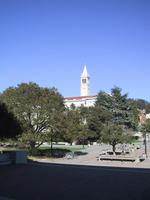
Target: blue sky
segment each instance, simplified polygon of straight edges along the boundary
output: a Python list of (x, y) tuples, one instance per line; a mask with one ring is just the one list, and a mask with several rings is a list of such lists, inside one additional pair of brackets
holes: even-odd
[(95, 95), (101, 90), (109, 92), (112, 87), (117, 86), (123, 89), (123, 93), (128, 93), (131, 98), (141, 98), (150, 101), (149, 77), (150, 73), (150, 0), (54, 0), (0, 0), (0, 93), (10, 86), (15, 86), (19, 83), (32, 81), (37, 83), (41, 86), (48, 87), (56, 87), (63, 96), (76, 96), (80, 95), (80, 76), (84, 66), (86, 63), (91, 79), (91, 95)]

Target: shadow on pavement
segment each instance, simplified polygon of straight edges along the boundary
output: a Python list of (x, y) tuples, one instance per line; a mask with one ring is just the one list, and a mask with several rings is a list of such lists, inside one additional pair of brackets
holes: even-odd
[(35, 199), (38, 200), (48, 199), (59, 200), (100, 200), (100, 199), (104, 200), (108, 199), (113, 200), (142, 200), (140, 199), (148, 200), (150, 199), (150, 195), (149, 191), (150, 187), (150, 170), (148, 169), (127, 168), (107, 167), (75, 165), (42, 163), (41, 162), (29, 161), (28, 165), (14, 165), (0, 166), (0, 196), (2, 196), (18, 200)]

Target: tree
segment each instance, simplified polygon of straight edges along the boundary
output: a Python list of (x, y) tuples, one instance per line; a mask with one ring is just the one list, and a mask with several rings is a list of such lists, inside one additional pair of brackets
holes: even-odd
[[(148, 101), (147, 101), (143, 99), (136, 99), (134, 100), (136, 104), (138, 109), (147, 111), (147, 109), (149, 106), (149, 105)], [(148, 110), (149, 110), (149, 109), (148, 108)]]
[(89, 112), (89, 108), (83, 106), (76, 108), (72, 103), (71, 107), (66, 109), (66, 119), (67, 123), (66, 134), (64, 134), (64, 140), (70, 143), (71, 145), (74, 141), (76, 142), (83, 145), (84, 148), (84, 146), (94, 135), (92, 131), (90, 130), (89, 129), (88, 124)]
[(146, 127), (146, 132), (149, 132), (150, 134), (150, 119), (147, 119), (146, 122), (145, 129)]
[(89, 137), (89, 133), (90, 133), (88, 128), (87, 125), (87, 124), (82, 123), (80, 126), (80, 128), (78, 132), (77, 138), (76, 138), (79, 143), (83, 145), (83, 149), (84, 147), (84, 145), (87, 144)]
[(66, 130), (66, 122), (64, 110), (57, 110), (53, 109), (51, 114), (49, 116), (49, 127), (47, 131), (47, 135), (46, 140), (48, 142), (50, 142), (51, 146), (51, 156), (53, 153), (53, 142), (55, 142), (59, 139), (63, 138), (64, 134), (65, 136)]
[(103, 107), (97, 105), (94, 107), (90, 107), (89, 110), (89, 114), (87, 120), (88, 128), (90, 131), (91, 132), (90, 137), (91, 140), (96, 141), (98, 140), (101, 141), (102, 131), (104, 127), (104, 125), (108, 123), (112, 118), (112, 117), (111, 113), (103, 108)]
[(124, 126), (127, 128), (136, 128), (138, 124), (138, 114), (137, 109), (134, 103), (129, 99), (128, 98), (127, 94), (122, 95), (121, 93), (121, 89), (117, 87), (115, 87), (111, 89), (111, 95), (107, 94), (103, 92), (100, 92), (98, 95), (96, 103), (96, 106), (102, 106), (104, 110), (111, 112), (112, 116), (112, 123), (113, 123)]
[(115, 155), (116, 146), (117, 144), (127, 142), (129, 138), (129, 136), (123, 133), (123, 130), (121, 126), (114, 124), (110, 123), (112, 124), (108, 123), (110, 124), (106, 125), (103, 129), (102, 140), (104, 143), (108, 143), (108, 144), (112, 145), (113, 152)]
[(2, 101), (6, 103), (10, 111), (12, 111), (19, 121), (23, 130), (23, 134), (21, 138), (21, 140), (33, 150), (33, 149), (37, 148), (47, 140), (47, 137), (50, 130), (54, 123), (53, 119), (54, 114), (57, 112), (58, 116), (64, 109), (63, 98), (58, 92), (55, 88), (44, 88), (40, 87), (35, 83), (23, 83), (15, 87), (11, 87), (5, 90), (1, 96)]
[[(93, 120), (95, 124), (99, 121), (101, 125), (98, 125), (98, 129), (100, 126), (101, 132), (101, 141), (107, 143), (109, 143), (113, 148), (113, 152), (115, 152), (115, 148), (118, 143), (129, 142), (131, 138), (128, 133), (130, 132), (130, 133), (137, 128), (138, 124), (138, 112), (137, 107), (135, 103), (132, 99), (128, 99), (128, 94), (123, 94), (122, 96), (121, 90), (119, 87), (115, 87), (111, 89), (111, 94), (108, 94), (104, 92), (100, 92), (98, 95), (97, 100), (95, 106), (95, 108), (99, 108), (103, 109), (106, 113), (110, 113), (110, 118), (102, 124), (102, 119), (98, 120), (98, 119)], [(99, 114), (95, 115), (98, 116), (98, 115)]]
[(107, 111), (110, 111), (108, 112), (112, 111), (112, 104), (113, 104), (111, 95), (108, 95), (110, 94), (103, 92), (105, 91), (100, 91), (97, 96), (97, 99), (95, 105), (96, 107), (100, 107)]
[(129, 111), (128, 114), (128, 119), (127, 128), (130, 128), (134, 130), (138, 130), (139, 118), (139, 111), (135, 102), (133, 99), (128, 99), (128, 106), (129, 104), (128, 111)]
[(8, 112), (8, 110), (5, 104), (4, 103), (0, 103), (0, 138), (2, 139), (7, 138), (11, 138), (11, 139), (16, 137), (18, 135), (22, 133), (22, 130), (20, 125), (18, 121), (14, 115), (12, 114), (14, 113)]
[(69, 108), (71, 109), (67, 108), (66, 110), (65, 117), (67, 126), (66, 127), (66, 134), (64, 136), (64, 140), (68, 142), (72, 145), (73, 142), (76, 141), (77, 137), (78, 137), (79, 131), (81, 128), (80, 113), (78, 108), (77, 108), (73, 105)]

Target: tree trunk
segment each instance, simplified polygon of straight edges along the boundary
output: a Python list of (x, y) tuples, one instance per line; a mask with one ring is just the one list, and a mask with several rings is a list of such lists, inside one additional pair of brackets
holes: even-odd
[(51, 158), (53, 155), (53, 139), (51, 135)]
[(85, 146), (85, 139), (83, 137), (83, 150)]
[(31, 155), (34, 155), (32, 156), (36, 155), (37, 151), (35, 146), (35, 142), (33, 141), (31, 141), (30, 144), (30, 151)]
[(117, 144), (114, 144), (112, 145), (113, 149), (113, 153), (115, 156), (116, 145)]

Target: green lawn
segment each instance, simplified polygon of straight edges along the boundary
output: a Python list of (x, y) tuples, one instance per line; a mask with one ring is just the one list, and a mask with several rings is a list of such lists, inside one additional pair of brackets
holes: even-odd
[[(53, 145), (53, 148), (51, 152), (51, 148), (48, 144), (48, 146), (43, 146), (39, 147), (39, 148), (34, 156), (37, 157), (50, 157), (48, 158), (52, 157), (51, 158), (55, 157), (58, 158), (63, 157), (67, 154), (66, 153), (72, 152), (76, 154), (76, 155), (80, 155), (83, 154), (82, 149), (83, 151), (83, 146), (81, 145), (73, 146), (57, 145)], [(31, 153), (30, 155), (32, 155)]]
[[(76, 151), (80, 151), (83, 150), (83, 147), (78, 145), (76, 146), (65, 146), (63, 145), (59, 146), (61, 145), (57, 146), (59, 145), (55, 145), (54, 144), (53, 149), (58, 149), (62, 150), (60, 149), (74, 152)], [(50, 147), (45, 146), (47, 147), (41, 146), (43, 147), (38, 148), (42, 150), (47, 149), (48, 150), (49, 149), (50, 151)]]

